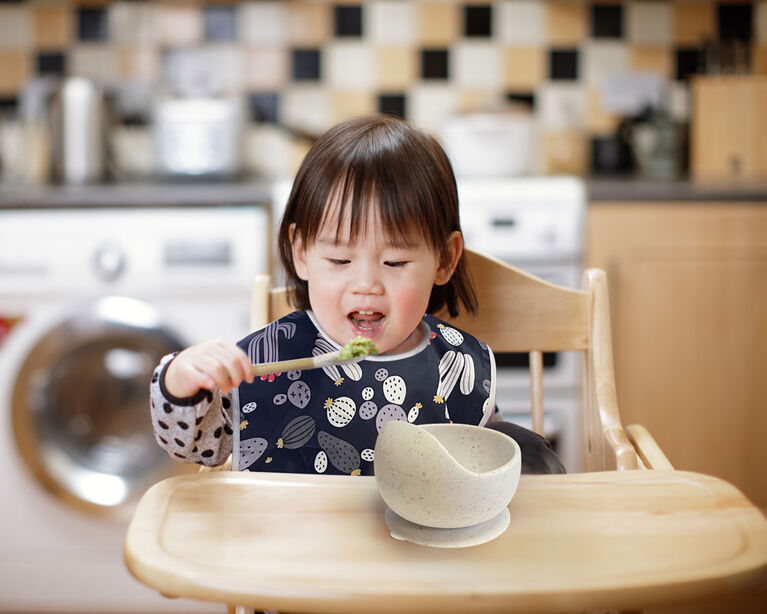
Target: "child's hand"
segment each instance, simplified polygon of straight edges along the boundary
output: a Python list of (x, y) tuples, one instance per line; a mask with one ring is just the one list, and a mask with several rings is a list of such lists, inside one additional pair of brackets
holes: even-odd
[(213, 339), (188, 348), (179, 353), (172, 361), (165, 374), (165, 389), (172, 395), (179, 398), (193, 396), (200, 389), (212, 390), (216, 386), (225, 391), (237, 386), (244, 380), (250, 383), (253, 379), (251, 364), (246, 354), (233, 343)]

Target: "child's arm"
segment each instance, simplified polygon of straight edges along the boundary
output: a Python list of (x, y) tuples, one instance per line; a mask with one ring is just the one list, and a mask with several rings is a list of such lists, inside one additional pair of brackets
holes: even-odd
[[(244, 379), (251, 382), (250, 364), (246, 355), (234, 345), (228, 346), (219, 342), (206, 342), (178, 354), (165, 356), (154, 372), (150, 387), (152, 424), (158, 444), (173, 458), (179, 461), (214, 466), (222, 464), (232, 451), (232, 434), (231, 401), (228, 392), (231, 387), (238, 385)], [(173, 374), (173, 383), (168, 387), (169, 374)]]

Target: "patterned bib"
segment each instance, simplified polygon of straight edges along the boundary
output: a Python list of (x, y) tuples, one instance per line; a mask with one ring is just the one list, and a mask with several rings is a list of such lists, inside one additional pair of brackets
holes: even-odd
[[(418, 424), (449, 422), (483, 425), (491, 415), (495, 399), (495, 365), (491, 350), (484, 343), (428, 314), (420, 324), (423, 336), (418, 346), (409, 352), (397, 355), (372, 356), (353, 364), (275, 374), (258, 378), (251, 384), (243, 382), (233, 400), (235, 425), (235, 448), (239, 440), (239, 469), (255, 471), (373, 475), (374, 448), (377, 436), (387, 421), (400, 420)], [(320, 328), (312, 312), (297, 311), (273, 322), (238, 343), (253, 363), (259, 363), (316, 356), (341, 349)]]

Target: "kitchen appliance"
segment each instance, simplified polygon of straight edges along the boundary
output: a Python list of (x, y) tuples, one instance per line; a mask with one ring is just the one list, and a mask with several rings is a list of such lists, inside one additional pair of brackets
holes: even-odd
[(98, 183), (105, 178), (107, 167), (106, 162), (108, 153), (107, 138), (108, 109), (103, 91), (94, 83), (82, 77), (71, 77), (63, 80), (54, 90), (50, 98), (49, 109), (51, 169), (52, 177), (55, 181), (71, 184)]
[(236, 340), (248, 332), (250, 283), (254, 274), (269, 270), (269, 214), (261, 206), (216, 207), (7, 209), (0, 211), (0, 427), (0, 490), (8, 494), (0, 512), (0, 612), (170, 612), (216, 612), (212, 604), (166, 599), (136, 582), (124, 567), (121, 551), (128, 520), (138, 497), (152, 483), (172, 473), (198, 470), (170, 460), (155, 442), (149, 418), (149, 378), (161, 355), (213, 337)]
[(158, 170), (161, 175), (173, 178), (232, 178), (240, 173), (242, 165), (243, 134), (245, 123), (245, 103), (240, 97), (191, 97), (187, 98), (165, 98), (157, 101), (154, 112), (154, 138)]
[(440, 132), (441, 139), (450, 158), (456, 177), (494, 177), (528, 175), (534, 171), (537, 137), (534, 118), (530, 109), (517, 109), (511, 110), (467, 113), (453, 116), (446, 121)]
[(633, 148), (640, 175), (651, 180), (662, 181), (677, 179), (681, 176), (683, 161), (684, 133), (683, 126), (675, 122), (666, 111), (650, 109), (640, 117), (634, 120), (631, 131)]
[[(465, 244), (473, 249), (498, 258), (552, 283), (579, 289), (583, 267), (584, 237), (586, 198), (584, 184), (579, 178), (564, 176), (546, 177), (482, 178), (458, 178), (458, 189), (461, 221)], [(573, 472), (581, 469), (579, 408), (581, 403), (581, 360), (576, 352), (543, 353), (544, 430), (568, 471)], [(497, 377), (496, 401), (504, 419), (530, 428), (530, 383), (528, 354), (496, 353)]]

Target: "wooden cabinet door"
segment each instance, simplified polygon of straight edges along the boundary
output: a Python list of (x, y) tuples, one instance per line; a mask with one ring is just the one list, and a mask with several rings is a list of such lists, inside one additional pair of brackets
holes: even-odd
[(589, 208), (588, 264), (606, 269), (610, 291), (618, 399), (624, 424), (642, 423), (650, 430), (675, 467), (714, 475), (729, 480), (761, 507), (767, 507), (767, 206), (698, 203), (595, 204)]
[(694, 177), (699, 180), (746, 179), (755, 179), (767, 177), (767, 86), (767, 75), (736, 75), (732, 76), (700, 76), (693, 79), (693, 123), (691, 133), (691, 170)]

